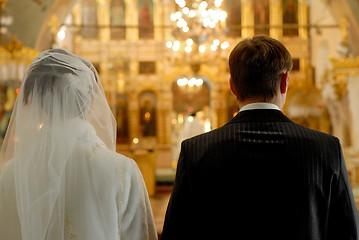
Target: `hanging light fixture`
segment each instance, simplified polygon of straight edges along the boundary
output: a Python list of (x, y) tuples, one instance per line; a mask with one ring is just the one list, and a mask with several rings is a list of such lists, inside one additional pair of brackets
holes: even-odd
[(185, 61), (190, 67), (192, 71), (188, 76), (177, 79), (177, 85), (180, 90), (189, 94), (193, 94), (198, 92), (203, 88), (204, 82), (202, 78), (198, 77), (201, 66), (206, 61), (210, 62), (211, 57), (215, 57), (222, 50), (228, 49), (230, 45), (228, 41), (220, 39), (225, 39), (224, 31), (227, 17), (227, 13), (221, 9), (223, 0), (175, 0), (177, 10), (171, 14), (170, 18), (174, 25), (172, 32), (173, 39), (166, 42), (166, 47), (171, 51), (173, 56)]
[(183, 52), (190, 53), (195, 52), (204, 53), (210, 51), (214, 52), (220, 49), (227, 49), (230, 44), (226, 41), (221, 41), (216, 37), (221, 34), (228, 14), (223, 10), (221, 8), (223, 0), (214, 0), (210, 1), (196, 0), (175, 0), (178, 10), (170, 15), (170, 19), (174, 22), (176, 27), (172, 33), (174, 40), (170, 40), (166, 42), (166, 46), (176, 52), (185, 51)]
[(202, 78), (198, 77), (193, 77), (187, 78), (189, 77), (182, 77), (184, 78), (179, 78), (177, 81), (177, 85), (181, 91), (191, 94), (197, 93), (201, 90), (204, 83), (204, 81)]

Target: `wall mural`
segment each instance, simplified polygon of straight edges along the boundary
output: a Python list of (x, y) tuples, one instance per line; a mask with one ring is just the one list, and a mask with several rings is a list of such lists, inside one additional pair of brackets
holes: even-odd
[(269, 35), (269, 10), (270, 12), (269, 5), (269, 0), (257, 0), (255, 1), (254, 2), (254, 16), (255, 30), (255, 34), (262, 34)]
[(139, 9), (139, 37), (140, 39), (144, 39), (153, 38), (154, 36), (154, 23), (153, 19), (154, 11), (153, 1), (151, 0), (139, 0)]
[(284, 25), (288, 24), (288, 26), (283, 29), (283, 35), (286, 36), (297, 36), (298, 34), (298, 26), (292, 26), (294, 25), (298, 25), (298, 0), (283, 0), (283, 23)]
[(155, 137), (156, 135), (156, 128), (157, 130), (156, 124), (157, 120), (156, 117), (156, 113), (157, 99), (155, 93), (150, 91), (146, 91), (142, 93), (141, 93), (139, 98), (140, 108), (140, 126), (141, 132), (143, 137)]
[(129, 120), (128, 113), (128, 100), (125, 94), (117, 94), (116, 101), (116, 109), (115, 113), (117, 124), (117, 142), (120, 143), (127, 143), (129, 140), (129, 131), (128, 118)]
[(240, 29), (241, 23), (241, 1), (237, 0), (228, 0), (225, 2), (225, 6), (227, 13), (227, 19), (226, 24), (227, 22), (228, 31), (227, 36), (232, 37), (240, 37), (241, 35), (241, 27)]
[(125, 39), (126, 35), (125, 22), (125, 18), (126, 6), (124, 2), (124, 0), (112, 0), (111, 3), (110, 14), (111, 34), (111, 38), (114, 39)]
[(96, 0), (82, 0), (82, 22), (83, 26), (81, 30), (81, 34), (83, 38), (98, 38), (98, 30), (97, 25), (98, 21), (97, 16), (97, 7)]

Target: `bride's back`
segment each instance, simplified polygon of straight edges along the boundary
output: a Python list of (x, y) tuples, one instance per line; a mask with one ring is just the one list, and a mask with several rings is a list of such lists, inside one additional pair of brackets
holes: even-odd
[[(7, 223), (4, 217), (8, 217), (15, 227), (22, 226), (17, 229), (25, 240), (57, 240), (70, 239), (117, 240), (122, 235), (133, 235), (133, 224), (140, 229), (147, 227), (143, 234), (152, 235), (153, 221), (148, 199), (141, 175), (133, 161), (115, 153), (116, 122), (107, 102), (98, 74), (90, 62), (62, 49), (54, 49), (43, 52), (33, 61), (25, 75), (2, 148), (0, 162), (8, 163), (0, 178), (0, 223), (4, 223), (0, 230), (0, 239), (17, 239), (18, 235), (12, 231), (12, 225), (6, 230)], [(10, 234), (11, 238), (3, 238), (1, 234)], [(12, 207), (6, 210), (5, 202), (9, 203)]]

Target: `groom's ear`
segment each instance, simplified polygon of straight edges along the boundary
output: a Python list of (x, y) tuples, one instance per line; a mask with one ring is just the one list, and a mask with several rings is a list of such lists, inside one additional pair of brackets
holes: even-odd
[(233, 95), (234, 95), (238, 98), (235, 87), (234, 88), (234, 84), (232, 78), (230, 77), (229, 81), (230, 85), (230, 89)]
[(285, 94), (286, 93), (288, 89), (289, 79), (289, 71), (285, 71), (287, 72), (282, 73), (280, 86), (280, 90), (281, 94)]

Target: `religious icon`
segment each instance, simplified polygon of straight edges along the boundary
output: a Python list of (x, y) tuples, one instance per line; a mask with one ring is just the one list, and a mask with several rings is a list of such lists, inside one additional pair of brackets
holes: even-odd
[(241, 1), (237, 0), (227, 0), (225, 5), (228, 16), (226, 21), (227, 23), (228, 31), (227, 35), (231, 37), (240, 37), (241, 35)]
[(139, 32), (139, 37), (140, 39), (144, 39), (153, 38), (154, 36), (154, 26), (153, 15), (154, 9), (152, 0), (139, 0), (139, 27), (140, 25)]
[(269, 35), (269, 0), (258, 0), (254, 1), (254, 14), (255, 20), (254, 18), (255, 24), (255, 34), (262, 34)]
[(210, 93), (209, 80), (203, 76), (200, 76), (204, 81), (203, 85), (199, 89), (197, 88), (193, 90), (188, 88), (183, 89), (182, 87), (178, 86), (177, 81), (174, 81), (172, 85), (173, 97), (173, 110), (177, 113), (187, 113), (198, 112), (206, 106), (210, 106)]
[(283, 24), (286, 25), (283, 30), (283, 35), (286, 36), (294, 36), (298, 35), (298, 0), (283, 0)]
[(126, 96), (122, 94), (118, 94), (116, 98), (116, 111), (117, 131), (117, 142), (121, 143), (128, 142), (129, 138), (129, 134), (128, 127), (129, 129), (128, 122), (128, 100)]
[(156, 63), (153, 61), (141, 61), (140, 64), (139, 69), (139, 73), (142, 74), (155, 74), (156, 72)]
[(98, 30), (97, 26), (98, 22), (97, 15), (97, 9), (96, 0), (82, 0), (82, 6), (83, 4), (82, 11), (82, 22), (84, 26), (81, 31), (83, 38), (98, 38)]
[(125, 39), (126, 32), (125, 29), (125, 17), (126, 7), (124, 1), (125, 0), (112, 0), (111, 3), (111, 14), (110, 18), (111, 24), (111, 38), (114, 39)]
[(156, 96), (153, 92), (147, 91), (143, 92), (140, 96), (140, 124), (141, 126), (142, 136), (147, 137), (152, 137), (156, 136), (156, 121), (157, 123), (156, 114)]

